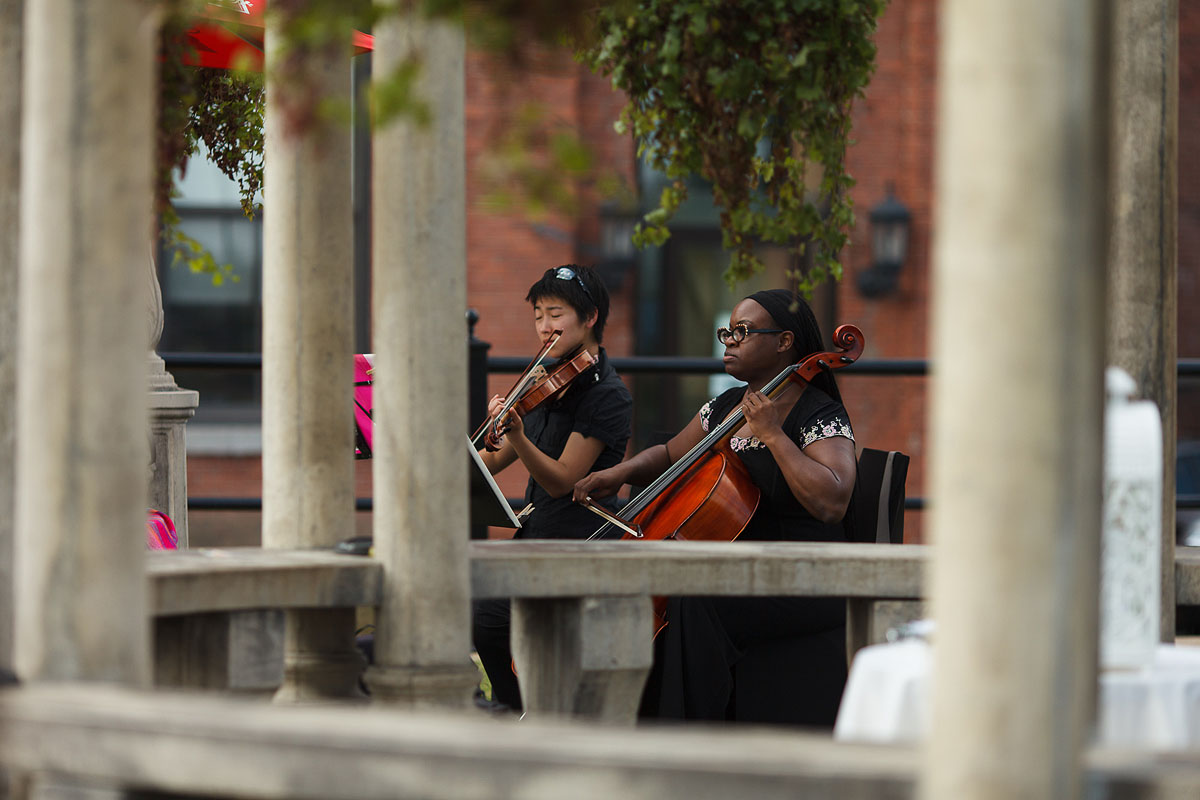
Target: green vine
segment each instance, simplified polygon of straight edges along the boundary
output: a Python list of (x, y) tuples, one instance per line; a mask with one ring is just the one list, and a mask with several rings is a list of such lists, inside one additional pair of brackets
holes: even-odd
[[(663, 244), (669, 236), (669, 222), (687, 197), (686, 177), (695, 174), (708, 181), (719, 213), (724, 246), (732, 255), (726, 279), (733, 284), (764, 268), (754, 248), (763, 241), (793, 248), (795, 286), (805, 294), (828, 277), (841, 278), (839, 257), (854, 219), (845, 164), (853, 100), (862, 94), (875, 64), (874, 30), (886, 0), (403, 0), (387, 7), (367, 0), (272, 0), (268, 13), (276, 16), (287, 44), (274, 68), (286, 126), (301, 130), (319, 115), (345, 111), (316, 107), (305, 56), (331, 46), (345, 46), (350, 29), (367, 30), (388, 14), (417, 12), (464, 24), (472, 44), (519, 67), (529, 43), (572, 45), (581, 60), (629, 96), (617, 129), (634, 135), (640, 157), (672, 179), (634, 234), (637, 245)], [(183, 67), (180, 48), (192, 0), (167, 0), (172, 11), (164, 28), (159, 203), (169, 241), (194, 270), (229, 275), (203, 248), (180, 231), (170, 201), (172, 172), (183, 168), (202, 142), (220, 169), (237, 182), (247, 217), (262, 184), (263, 81), (260, 74)], [(521, 103), (485, 170), (504, 188), (489, 195), (537, 211), (552, 207), (575, 214), (578, 186), (613, 187), (574, 132), (540, 125)], [(418, 54), (372, 86), (371, 105), (374, 125), (404, 115), (420, 124), (428, 121), (428, 105), (415, 89), (422, 65)]]
[(875, 48), (872, 37), (885, 0), (640, 0), (632, 12), (612, 7), (601, 12), (602, 38), (580, 56), (630, 97), (617, 128), (636, 137), (640, 156), (672, 179), (634, 234), (638, 245), (663, 244), (669, 236), (668, 224), (687, 196), (685, 177), (695, 173), (709, 182), (720, 216), (724, 247), (732, 253), (726, 278), (731, 285), (764, 268), (753, 247), (761, 241), (794, 247), (800, 264), (810, 249), (811, 267), (791, 273), (799, 290), (807, 293), (828, 277), (841, 278), (839, 256), (854, 218), (848, 191), (854, 181), (844, 168), (853, 99), (862, 94), (874, 67)]
[(160, 237), (173, 255), (173, 264), (185, 264), (194, 272), (209, 274), (215, 284), (239, 280), (230, 264), (218, 264), (207, 248), (179, 228), (180, 218), (174, 206), (176, 173), (185, 174), (189, 160), (204, 146), (211, 161), (238, 186), (243, 214), (252, 220), (259, 209), (254, 200), (261, 195), (263, 180), (263, 121), (265, 97), (262, 75), (249, 72), (188, 66), (183, 58), (189, 46), (184, 35), (193, 18), (185, 1), (169, 7), (160, 35), (159, 118), (157, 128), (155, 206), (162, 223)]

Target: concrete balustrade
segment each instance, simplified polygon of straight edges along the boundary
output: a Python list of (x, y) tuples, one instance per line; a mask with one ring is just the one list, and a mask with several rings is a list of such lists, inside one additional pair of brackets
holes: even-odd
[[(514, 597), (514, 654), (532, 712), (631, 721), (649, 657), (651, 595), (786, 595), (847, 597), (850, 621), (848, 652), (881, 640), (888, 623), (889, 601), (914, 601), (925, 597), (924, 580), (931, 552), (927, 546), (818, 543), (671, 543), (522, 541), (518, 542), (471, 542), (468, 547), (473, 597)], [(379, 605), (383, 596), (383, 565), (373, 559), (318, 551), (236, 549), (147, 554), (149, 608), (160, 636), (169, 636), (172, 645), (158, 649), (160, 684), (222, 689), (221, 677), (250, 689), (264, 669), (255, 647), (262, 639), (246, 641), (246, 656), (232, 667), (229, 654), (240, 629), (263, 625), (255, 609), (329, 609)], [(202, 617), (229, 630), (209, 664), (183, 667), (171, 649), (197, 639), (180, 632), (186, 619)], [(1200, 605), (1200, 553), (1181, 547), (1176, 554), (1175, 583), (1179, 605)]]
[[(323, 800), (327, 798), (457, 800), (576, 798), (580, 800), (659, 800), (669, 797), (709, 800), (750, 797), (760, 800), (907, 800), (914, 797), (918, 759), (915, 747), (840, 744), (825, 736), (732, 727), (670, 726), (631, 730), (602, 725), (580, 726), (533, 719), (514, 722), (449, 711), (428, 712), (262, 704), (224, 698), (63, 683), (0, 689), (0, 761), (21, 769), (53, 771), (87, 781), (198, 796), (222, 796), (276, 800)], [(1085, 752), (1081, 779), (1090, 796), (1110, 800), (1190, 800), (1200, 794), (1200, 763), (1187, 754)]]

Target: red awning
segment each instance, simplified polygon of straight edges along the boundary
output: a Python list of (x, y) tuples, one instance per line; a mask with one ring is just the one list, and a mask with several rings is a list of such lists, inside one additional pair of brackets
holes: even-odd
[[(223, 68), (239, 68), (262, 71), (264, 58), (264, 12), (267, 0), (212, 0), (205, 7), (195, 24), (185, 32), (195, 52), (184, 55), (184, 62), (196, 66)], [(373, 49), (373, 36), (356, 31), (353, 43), (357, 54)]]

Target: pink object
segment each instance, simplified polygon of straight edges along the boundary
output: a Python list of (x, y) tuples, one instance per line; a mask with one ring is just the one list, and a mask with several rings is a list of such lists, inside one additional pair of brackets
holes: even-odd
[(147, 513), (146, 532), (148, 549), (159, 550), (176, 550), (178, 540), (175, 526), (172, 520), (165, 514), (159, 511), (151, 509)]
[(371, 458), (373, 449), (372, 390), (373, 354), (355, 354), (354, 359), (354, 384), (355, 456), (360, 459)]

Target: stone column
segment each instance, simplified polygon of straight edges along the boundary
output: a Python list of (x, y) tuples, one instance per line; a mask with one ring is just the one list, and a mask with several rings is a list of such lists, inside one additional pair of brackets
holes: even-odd
[(936, 553), (931, 588), (935, 631), (932, 733), (924, 755), (921, 796), (937, 800), (1067, 799), (1081, 794), (1081, 750), (1090, 726), (1096, 682), (1105, 290), (1105, 115), (1101, 66), (1107, 32), (1102, 0), (1072, 2), (957, 0), (943, 3), (933, 332), (930, 351), (935, 368), (931, 396), (931, 533)]
[(103, 681), (146, 686), (150, 680), (149, 640), (144, 573), (147, 443), (146, 364), (145, 279), (146, 245), (152, 230), (152, 189), (157, 15), (154, 4), (143, 0), (41, 0), (26, 5), (23, 97), (18, 416), (16, 515), (16, 600), (15, 663), (22, 679)]
[(167, 514), (175, 524), (180, 549), (188, 547), (188, 534), (185, 424), (194, 414), (199, 402), (198, 392), (180, 388), (165, 367), (164, 361), (155, 351), (162, 333), (164, 313), (156, 266), (151, 248), (150, 256), (146, 260), (146, 278), (149, 289), (147, 311), (149, 326), (149, 348), (147, 360), (150, 424), (150, 459), (149, 506)]
[[(312, 84), (302, 87), (271, 72), (285, 44), (280, 29), (267, 28), (268, 74), (264, 169), (263, 378), (263, 546), (270, 548), (327, 548), (352, 534), (354, 522), (353, 424), (352, 412), (353, 354), (350, 134), (346, 124), (325, 116), (324, 103), (350, 103), (349, 47), (303, 53), (305, 75)], [(278, 700), (305, 700), (355, 695), (363, 663), (354, 647), (354, 609), (289, 613), (285, 638), (284, 682), (277, 695)], [(301, 128), (288, 113), (287, 92), (312, 93), (318, 113)]]
[(18, 267), (22, 66), (23, 0), (0, 0), (0, 75), (7, 76), (0, 84), (0, 669), (11, 669), (13, 629), (13, 526), (15, 479), (16, 401), (18, 302)]
[(423, 64), (416, 95), (430, 105), (431, 121), (425, 126), (405, 117), (377, 131), (373, 141), (374, 175), (373, 259), (375, 376), (374, 554), (385, 565), (387, 581), (377, 621), (376, 665), (367, 672), (373, 696), (410, 705), (464, 706), (479, 675), (469, 660), (468, 487), (466, 310), (464, 96), (464, 35), (460, 26), (410, 16), (401, 21), (393, 17), (375, 27), (374, 75), (388, 77), (407, 56), (416, 55)]
[(1112, 142), (1110, 168), (1109, 297), (1108, 363), (1124, 368), (1137, 382), (1136, 397), (1155, 401), (1162, 418), (1163, 448), (1161, 639), (1172, 642), (1175, 628), (1175, 482), (1177, 362), (1177, 198), (1178, 57), (1178, 0), (1126, 0), (1113, 4), (1110, 119)]

